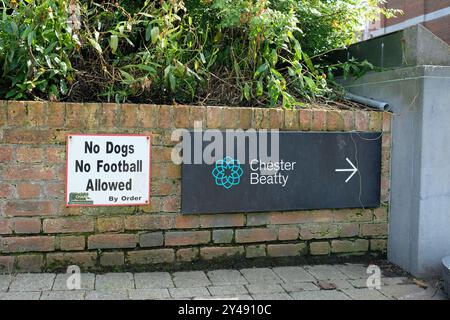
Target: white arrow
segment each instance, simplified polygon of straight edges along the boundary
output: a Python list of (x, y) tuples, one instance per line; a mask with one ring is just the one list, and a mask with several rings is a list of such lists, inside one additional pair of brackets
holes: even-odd
[(346, 169), (335, 169), (336, 172), (352, 172), (350, 176), (345, 180), (345, 183), (349, 183), (347, 182), (355, 175), (358, 170), (351, 161), (347, 158), (346, 157), (346, 161), (352, 166), (352, 168)]

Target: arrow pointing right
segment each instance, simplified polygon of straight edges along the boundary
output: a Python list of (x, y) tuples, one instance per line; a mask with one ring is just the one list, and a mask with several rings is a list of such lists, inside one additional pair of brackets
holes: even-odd
[(352, 166), (352, 168), (346, 169), (335, 169), (335, 172), (352, 172), (350, 176), (345, 180), (345, 183), (349, 183), (347, 182), (355, 175), (358, 170), (354, 164), (347, 158), (346, 157), (346, 161)]

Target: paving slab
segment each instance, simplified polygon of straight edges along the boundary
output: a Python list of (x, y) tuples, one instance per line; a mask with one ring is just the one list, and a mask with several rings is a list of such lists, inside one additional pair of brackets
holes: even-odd
[(359, 264), (345, 264), (343, 265), (336, 265), (336, 268), (341, 272), (346, 275), (348, 279), (354, 279), (352, 280), (359, 279), (367, 279), (370, 275), (366, 273), (367, 268), (365, 265)]
[(96, 276), (95, 286), (95, 290), (106, 291), (117, 290), (121, 290), (134, 289), (135, 287), (134, 282), (134, 278), (132, 273), (109, 273), (105, 274)]
[(169, 290), (171, 297), (176, 298), (187, 298), (202, 297), (206, 297), (211, 295), (206, 287), (183, 287), (185, 288), (179, 287), (175, 287), (177, 288), (169, 288)]
[(347, 280), (341, 279), (333, 279), (329, 280), (321, 280), (327, 282), (334, 284), (335, 288), (339, 290), (346, 289), (353, 289), (353, 285)]
[(15, 292), (0, 292), (0, 301), (3, 300), (39, 300), (40, 296), (41, 296), (41, 292), (21, 292), (17, 291)]
[(318, 280), (345, 279), (348, 277), (343, 273), (341, 272), (334, 266), (330, 265), (315, 265), (313, 266), (304, 266), (305, 270)]
[(14, 278), (14, 276), (12, 275), (7, 274), (5, 275), (0, 275), (0, 291), (4, 291), (3, 292), (8, 290), (10, 284)]
[(184, 288), (187, 287), (197, 287), (208, 286), (212, 285), (210, 281), (206, 275), (205, 272), (201, 271), (191, 271), (187, 272), (177, 272), (173, 273), (173, 281), (176, 287)]
[(13, 292), (20, 291), (20, 292), (27, 291), (50, 291), (52, 288), (54, 280), (56, 275), (52, 273), (41, 273), (37, 274), (17, 274), (13, 280), (10, 285), (9, 291)]
[(428, 288), (421, 291), (414, 292), (410, 294), (407, 294), (400, 297), (399, 300), (449, 300), (449, 299), (445, 293), (441, 290), (437, 288), (429, 287)]
[(301, 291), (305, 291), (320, 290), (320, 289), (316, 284), (309, 282), (300, 282), (298, 283), (285, 283), (281, 284), (284, 289), (288, 292)]
[[(95, 274), (91, 273), (80, 273), (80, 289), (83, 290), (94, 290), (95, 278)], [(57, 274), (52, 288), (53, 291), (71, 291), (67, 286), (67, 281), (71, 274)]]
[(128, 294), (126, 290), (116, 290), (110, 291), (98, 290), (94, 290), (92, 291), (87, 291), (85, 295), (85, 300), (127, 300), (128, 298)]
[(42, 296), (41, 294), (40, 300), (84, 300), (85, 294), (85, 290), (72, 290), (70, 291), (46, 291), (42, 292)]
[(281, 278), (272, 270), (268, 268), (249, 268), (247, 269), (241, 269), (240, 271), (249, 283), (251, 284), (255, 283), (258, 284), (265, 283), (263, 284), (276, 283), (281, 283), (283, 282)]
[[(349, 281), (353, 287), (358, 289), (365, 288), (367, 289), (367, 279), (351, 279), (347, 281)], [(381, 285), (382, 287), (382, 284)]]
[(136, 289), (142, 289), (163, 288), (168, 288), (175, 287), (171, 277), (170, 273), (166, 272), (150, 272), (148, 273), (134, 273), (135, 283)]
[(247, 281), (238, 270), (213, 270), (215, 271), (211, 271), (207, 272), (207, 275), (210, 280), (213, 284), (214, 285), (228, 285), (245, 284), (249, 283)]
[(154, 288), (152, 289), (129, 289), (128, 291), (128, 295), (131, 300), (148, 300), (159, 299), (170, 298), (170, 295), (168, 289), (158, 288)]
[(412, 284), (412, 281), (407, 277), (382, 277), (381, 280), (384, 285), (393, 285), (408, 284)]
[(301, 267), (276, 267), (272, 269), (285, 283), (307, 282), (313, 282), (315, 281), (314, 277), (307, 272)]
[(351, 300), (348, 296), (341, 292), (336, 290), (321, 290), (317, 291), (313, 291), (295, 292), (291, 292), (290, 294), (294, 300)]
[(253, 299), (256, 300), (292, 300), (292, 298), (289, 294), (285, 293), (270, 293), (266, 294), (252, 294)]
[(214, 296), (234, 295), (247, 294), (248, 294), (248, 292), (246, 288), (242, 285), (225, 285), (223, 286), (212, 286), (208, 287), (209, 292)]
[(344, 289), (343, 292), (347, 295), (353, 300), (391, 300), (378, 291), (374, 289), (370, 289), (364, 288), (366, 289)]
[(254, 284), (246, 285), (246, 286), (248, 290), (251, 294), (260, 294), (279, 293), (285, 293), (285, 291), (281, 285), (279, 284), (275, 284), (271, 283), (273, 284)]
[(426, 290), (416, 285), (408, 284), (401, 284), (399, 285), (394, 285), (382, 286), (382, 287), (379, 291), (386, 296), (390, 298), (399, 299), (406, 298), (411, 295), (421, 293)]

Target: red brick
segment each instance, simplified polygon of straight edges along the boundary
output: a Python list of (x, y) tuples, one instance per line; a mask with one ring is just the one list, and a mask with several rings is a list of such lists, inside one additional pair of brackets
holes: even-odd
[(294, 244), (271, 244), (267, 245), (267, 255), (271, 257), (296, 256), (308, 253), (307, 252), (307, 248), (306, 244), (302, 243), (296, 243)]
[(181, 248), (183, 249), (178, 249), (176, 252), (176, 260), (182, 262), (188, 262), (198, 260), (199, 256), (199, 249), (197, 248)]
[(355, 129), (358, 131), (367, 131), (369, 128), (369, 113), (366, 111), (357, 110), (355, 113)]
[(128, 262), (132, 265), (149, 264), (168, 263), (172, 263), (175, 259), (174, 249), (169, 249), (164, 249), (143, 250), (135, 251), (131, 251), (127, 253)]
[(266, 246), (265, 244), (262, 244), (258, 245), (254, 245), (246, 246), (245, 249), (246, 256), (247, 258), (264, 257), (266, 256)]
[(64, 269), (71, 265), (76, 265), (82, 268), (89, 268), (95, 266), (97, 263), (97, 252), (67, 252), (65, 253), (48, 253), (46, 256), (47, 267), (50, 268), (60, 267)]
[(137, 122), (137, 113), (138, 105), (132, 104), (122, 104), (120, 105), (121, 111), (121, 119), (122, 127), (128, 128), (132, 128), (136, 126)]
[(17, 234), (29, 234), (40, 233), (41, 229), (41, 223), (40, 219), (36, 218), (16, 218), (18, 219), (14, 219), (14, 232)]
[(100, 232), (106, 232), (123, 231), (124, 229), (124, 221), (123, 217), (109, 217), (105, 218), (98, 218), (97, 221), (97, 231)]
[(13, 186), (11, 184), (5, 183), (0, 183), (0, 198), (11, 198), (13, 194), (14, 190)]
[(244, 130), (247, 129), (251, 128), (252, 122), (252, 117), (253, 113), (251, 108), (240, 108), (239, 121), (239, 127)]
[(136, 234), (100, 234), (98, 235), (92, 235), (88, 237), (88, 249), (105, 249), (112, 248), (110, 249), (119, 248), (135, 248), (138, 241)]
[(130, 216), (126, 217), (125, 224), (125, 230), (152, 230), (165, 229), (169, 229), (173, 227), (174, 221), (173, 217), (164, 215), (138, 215), (134, 216)]
[(223, 109), (219, 107), (208, 107), (206, 110), (207, 123), (207, 127), (210, 128), (221, 128), (222, 122), (223, 113)]
[(43, 255), (41, 254), (29, 254), (25, 255), (21, 255), (17, 256), (17, 271), (34, 272), (40, 272), (43, 270), (44, 262)]
[(46, 193), (48, 197), (53, 198), (60, 198), (64, 197), (65, 191), (65, 183), (63, 182), (49, 182), (45, 184), (46, 189)]
[[(21, 129), (14, 128), (10, 129), (3, 129), (3, 142), (7, 143), (16, 144), (41, 144), (50, 142), (54, 143), (57, 136), (55, 131), (50, 129), (35, 130), (27, 129)], [(63, 134), (63, 132), (59, 132), (59, 134)]]
[(26, 112), (25, 103), (21, 101), (9, 101), (7, 106), (8, 110), (7, 112), (8, 124), (11, 126), (25, 126), (27, 118)]
[(376, 112), (372, 111), (374, 112), (370, 112), (369, 117), (369, 130), (374, 131), (381, 131), (383, 127), (383, 113), (381, 112)]
[(0, 272), (7, 273), (9, 274), (13, 272), (15, 257), (13, 256), (7, 256), (3, 255), (1, 256), (0, 257)]
[(330, 252), (330, 246), (329, 242), (314, 242), (310, 243), (310, 254), (313, 255), (328, 255)]
[(299, 111), (294, 109), (290, 110), (286, 109), (287, 110), (284, 110), (285, 115), (285, 119), (284, 128), (287, 130), (298, 130), (300, 126), (299, 120)]
[(256, 242), (273, 241), (277, 239), (277, 230), (275, 229), (257, 228), (253, 229), (239, 229), (235, 231), (235, 238), (236, 242), (241, 243), (251, 243)]
[(371, 224), (365, 224), (361, 225), (361, 232), (362, 236), (387, 236), (388, 232), (388, 224), (386, 223), (373, 223)]
[(47, 148), (46, 153), (47, 162), (51, 164), (65, 164), (65, 148), (63, 147), (53, 146)]
[(51, 215), (55, 212), (51, 201), (32, 201), (6, 201), (6, 207), (5, 212), (6, 216), (40, 216)]
[(340, 131), (344, 129), (344, 123), (341, 112), (339, 111), (328, 111), (327, 114), (327, 129), (330, 131)]
[(343, 122), (344, 127), (343, 128), (344, 131), (350, 131), (354, 130), (355, 127), (354, 122), (354, 111), (348, 110), (342, 110), (340, 111), (342, 116)]
[(239, 108), (229, 107), (228, 108), (224, 108), (223, 121), (224, 128), (231, 129), (235, 129), (239, 128)]
[(273, 129), (279, 129), (283, 128), (284, 124), (284, 110), (277, 108), (272, 108), (274, 109), (269, 109), (269, 116), (270, 128)]
[(52, 168), (50, 167), (39, 165), (12, 165), (6, 167), (3, 173), (3, 179), (8, 180), (50, 180), (54, 178), (55, 174)]
[(235, 256), (242, 256), (245, 254), (244, 247), (242, 246), (239, 246), (235, 247), (206, 247), (200, 248), (200, 255), (201, 259), (208, 260), (221, 258)]
[(45, 117), (46, 115), (46, 110), (47, 104), (46, 102), (34, 101), (28, 101), (25, 106), (28, 118), (28, 125), (31, 126), (41, 126), (45, 125), (46, 121)]
[(159, 109), (154, 105), (142, 104), (138, 106), (138, 119), (142, 126), (142, 127), (147, 128), (152, 128), (156, 126), (157, 117), (153, 114)]
[(177, 105), (173, 107), (174, 109), (174, 119), (175, 127), (178, 128), (187, 128), (189, 124), (189, 107), (187, 106), (181, 105)]
[(278, 240), (294, 240), (298, 239), (299, 233), (299, 228), (297, 227), (289, 227), (285, 226), (287, 227), (280, 227), (278, 231)]
[(383, 222), (387, 222), (388, 220), (388, 208), (386, 207), (379, 207), (374, 210), (374, 221)]
[(299, 113), (300, 129), (304, 131), (311, 130), (312, 124), (313, 115), (313, 111), (312, 110), (302, 109), (298, 111), (300, 112)]
[(313, 116), (311, 130), (318, 131), (322, 131), (326, 129), (326, 117), (327, 111), (323, 110), (314, 110), (313, 112)]
[(200, 216), (200, 227), (205, 228), (211, 228), (232, 227), (237, 227), (245, 225), (245, 214), (215, 214), (213, 215), (204, 215)]
[(165, 235), (165, 246), (180, 246), (200, 244), (204, 244), (210, 242), (211, 238), (211, 234), (210, 231), (175, 231), (171, 232), (167, 232)]
[(65, 103), (51, 102), (47, 104), (47, 122), (48, 126), (53, 127), (60, 127), (64, 126), (65, 120)]
[(196, 228), (200, 227), (200, 217), (197, 215), (177, 215), (175, 218), (175, 228), (180, 229), (185, 229)]
[(166, 162), (171, 161), (171, 158), (172, 148), (168, 147), (155, 146), (153, 147), (152, 148), (152, 161), (157, 162)]
[(84, 236), (61, 236), (63, 237), (59, 237), (59, 249), (63, 251), (75, 251), (84, 250), (85, 248), (85, 240)]
[(66, 124), (67, 128), (79, 128), (84, 127), (85, 123), (84, 118), (84, 109), (82, 104), (80, 103), (66, 103)]
[(165, 212), (179, 212), (180, 210), (180, 201), (179, 197), (175, 197), (174, 196), (170, 197), (165, 197), (162, 203), (162, 211)]
[(269, 109), (257, 108), (252, 108), (253, 112), (253, 122), (252, 124), (254, 129), (266, 129), (270, 128), (270, 118)]
[(329, 222), (333, 220), (333, 212), (330, 210), (321, 210), (319, 211), (307, 211), (272, 213), (270, 219), (271, 224), (296, 224), (308, 222)]
[(41, 194), (41, 187), (39, 184), (25, 183), (18, 183), (16, 187), (17, 193), (19, 198), (22, 199), (31, 199), (38, 198)]
[(30, 252), (35, 251), (37, 252), (54, 251), (55, 248), (54, 243), (54, 237), (46, 236), (32, 236), (30, 237), (10, 237), (1, 239), (3, 244), (3, 252), (7, 253), (14, 252)]
[(384, 112), (383, 115), (383, 123), (382, 128), (383, 132), (391, 132), (391, 124), (392, 114), (387, 112)]
[(347, 223), (340, 225), (339, 236), (340, 237), (344, 238), (347, 237), (354, 237), (359, 235), (359, 224), (357, 223)]
[(124, 264), (125, 257), (123, 252), (105, 252), (101, 254), (100, 259), (100, 265), (105, 266), (120, 266)]
[(44, 233), (67, 233), (88, 232), (94, 232), (94, 224), (93, 219), (87, 218), (56, 218), (54, 219), (45, 219), (43, 223), (43, 229)]
[(0, 235), (5, 235), (10, 234), (12, 233), (13, 225), (10, 219), (4, 219), (0, 218)]
[(385, 252), (387, 249), (387, 239), (371, 239), (370, 242), (370, 251), (376, 251)]
[(12, 161), (13, 157), (13, 149), (11, 146), (1, 145), (0, 146), (0, 163), (6, 163)]
[(358, 239), (354, 241), (346, 240), (332, 240), (331, 243), (331, 252), (334, 253), (345, 253), (360, 252), (364, 252), (368, 250), (369, 245), (369, 241), (364, 239)]
[(105, 128), (114, 128), (118, 127), (118, 111), (119, 105), (114, 103), (103, 103), (101, 107), (101, 117), (100, 124)]
[(335, 222), (358, 222), (371, 221), (372, 219), (372, 211), (368, 209), (364, 210), (365, 209), (343, 209), (339, 210), (335, 210), (333, 214), (333, 218)]
[(172, 163), (168, 163), (167, 165), (167, 169), (166, 176), (168, 179), (177, 179), (181, 178), (181, 167), (180, 165), (176, 165)]
[(172, 106), (162, 105), (160, 107), (159, 105), (158, 116), (158, 127), (161, 129), (166, 129), (171, 128), (173, 122), (172, 117)]

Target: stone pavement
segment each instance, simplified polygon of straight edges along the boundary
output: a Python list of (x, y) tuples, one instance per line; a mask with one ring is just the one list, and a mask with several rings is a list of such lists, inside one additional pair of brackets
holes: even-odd
[(381, 289), (367, 289), (366, 282), (368, 276), (365, 266), (356, 264), (347, 264), (343, 265), (324, 265), (243, 269), (237, 270), (193, 271), (182, 272), (116, 273), (97, 274), (81, 273), (81, 290), (67, 290), (66, 280), (69, 275), (48, 273), (32, 274), (0, 275), (0, 300), (8, 299), (43, 300), (90, 300), (125, 299), (231, 299), (248, 300), (252, 299), (271, 300), (347, 300), (351, 299), (360, 300), (415, 299), (446, 299), (445, 294), (429, 282), (426, 289), (405, 277), (381, 277)]

